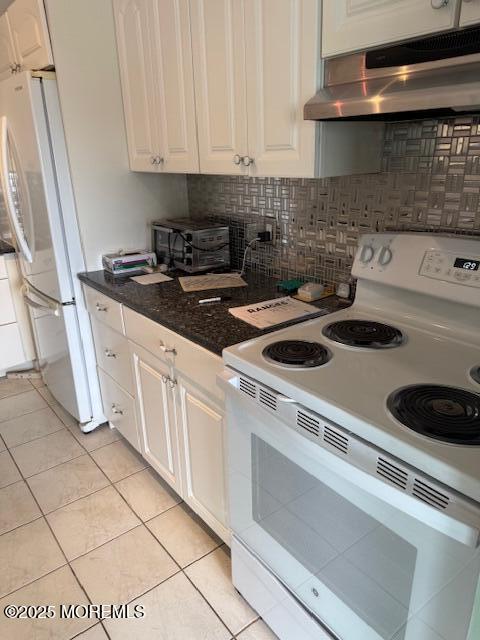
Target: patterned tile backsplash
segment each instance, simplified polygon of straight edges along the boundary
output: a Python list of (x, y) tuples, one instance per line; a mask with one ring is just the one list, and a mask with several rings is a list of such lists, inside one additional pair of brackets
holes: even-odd
[(359, 234), (375, 231), (423, 231), (480, 235), (480, 115), (453, 118), (392, 123), (386, 126), (382, 173), (321, 179), (253, 178), (234, 176), (189, 175), (187, 180), (190, 212), (193, 216), (206, 216), (231, 226), (233, 266), (240, 267), (246, 243), (270, 222), (274, 228), (273, 244), (258, 244), (249, 254), (247, 265), (252, 270), (282, 278), (303, 277), (331, 285), (348, 281)]

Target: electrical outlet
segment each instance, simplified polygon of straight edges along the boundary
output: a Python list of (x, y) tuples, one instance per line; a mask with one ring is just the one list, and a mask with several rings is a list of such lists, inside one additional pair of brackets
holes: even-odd
[(271, 238), (270, 243), (275, 245), (276, 227), (275, 221), (267, 219), (265, 223), (265, 231), (269, 233)]

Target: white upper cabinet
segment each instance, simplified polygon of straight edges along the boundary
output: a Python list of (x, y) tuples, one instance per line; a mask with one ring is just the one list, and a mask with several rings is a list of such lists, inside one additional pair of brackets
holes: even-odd
[(194, 88), (190, 28), (189, 4), (187, 0), (153, 0), (153, 19), (155, 42), (155, 77), (157, 84), (158, 108), (157, 115), (160, 122), (160, 168), (169, 172), (198, 172), (198, 151), (196, 134)]
[(480, 23), (480, 0), (462, 0), (460, 15), (460, 26), (464, 27)]
[(248, 162), (252, 162), (249, 175), (287, 175), (292, 177), (312, 175), (315, 159), (315, 123), (303, 121), (303, 105), (315, 94), (318, 84), (320, 17), (318, 0), (245, 0), (247, 97), (248, 129)]
[[(383, 44), (422, 36), (422, 35), (450, 29), (456, 26), (457, 18), (458, 0), (323, 0), (322, 56), (327, 57), (352, 51), (375, 47)], [(478, 4), (476, 0), (472, 0), (471, 5)]]
[(42, 0), (15, 0), (4, 14), (0, 16), (0, 81), (16, 70), (29, 69), (39, 70), (53, 66), (53, 59), (44, 7)]
[(26, 69), (42, 69), (54, 65), (43, 0), (15, 0), (9, 7), (7, 13), (10, 25), (16, 57), (16, 62)]
[(0, 18), (0, 81), (4, 79), (10, 75), (16, 63), (16, 59), (10, 27), (10, 26), (7, 14), (5, 12)]
[(246, 170), (241, 161), (247, 154), (247, 126), (245, 60), (244, 0), (191, 0), (192, 39), (194, 60), (196, 102), (200, 164), (200, 173), (218, 173), (241, 174)]
[(114, 8), (126, 125), (131, 169), (139, 171), (198, 172), (198, 157), (195, 122), (195, 111), (189, 11), (188, 0), (114, 0)]
[(151, 40), (151, 0), (114, 0), (118, 53), (119, 57), (127, 137), (131, 169), (135, 171), (155, 171), (158, 166), (157, 160), (159, 141), (155, 100), (155, 89)]

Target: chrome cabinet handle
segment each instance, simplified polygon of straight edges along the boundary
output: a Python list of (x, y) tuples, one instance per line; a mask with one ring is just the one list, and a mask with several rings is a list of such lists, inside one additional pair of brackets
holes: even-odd
[(431, 7), (434, 9), (440, 9), (448, 5), (449, 4), (449, 0), (431, 0)]
[(244, 156), (242, 159), (242, 161), (243, 165), (247, 167), (254, 163), (254, 159), (249, 156)]
[(233, 157), (233, 161), (235, 165), (240, 165), (242, 161), (242, 157), (238, 154), (237, 154)]
[(97, 311), (102, 312), (107, 312), (108, 308), (108, 306), (99, 304), (97, 301), (96, 306)]
[(111, 350), (107, 348), (104, 351), (105, 356), (111, 358), (117, 358), (117, 354), (115, 353)]
[(166, 375), (162, 375), (161, 377), (164, 384), (169, 384), (169, 385), (172, 389), (175, 385), (176, 387), (177, 382), (176, 380), (171, 378), (171, 377)]
[(112, 403), (111, 408), (113, 414), (123, 415), (124, 413), (124, 411), (118, 408), (115, 403)]
[(174, 356), (177, 353), (175, 348), (173, 347), (168, 347), (162, 343), (160, 345), (160, 350), (164, 353), (172, 353)]

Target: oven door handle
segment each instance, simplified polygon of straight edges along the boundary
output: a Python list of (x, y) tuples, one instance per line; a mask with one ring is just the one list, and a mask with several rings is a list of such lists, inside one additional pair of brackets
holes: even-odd
[[(318, 441), (319, 462), (331, 471), (362, 490), (371, 496), (412, 517), (426, 526), (436, 530), (448, 537), (474, 549), (480, 545), (480, 509), (472, 504), (459, 510), (458, 516), (444, 512), (401, 490), (383, 481), (368, 470), (356, 466), (354, 462), (337, 456)], [(257, 403), (255, 387), (244, 386), (239, 388), (239, 379), (245, 377), (232, 369), (226, 368), (217, 375), (217, 383), (226, 392), (233, 393), (251, 402)], [(301, 405), (286, 396), (275, 394), (278, 401), (286, 405), (284, 414), (295, 415), (295, 405), (302, 409)], [(370, 448), (378, 457), (379, 449), (361, 440), (360, 446)], [(276, 417), (285, 424), (279, 412)]]

